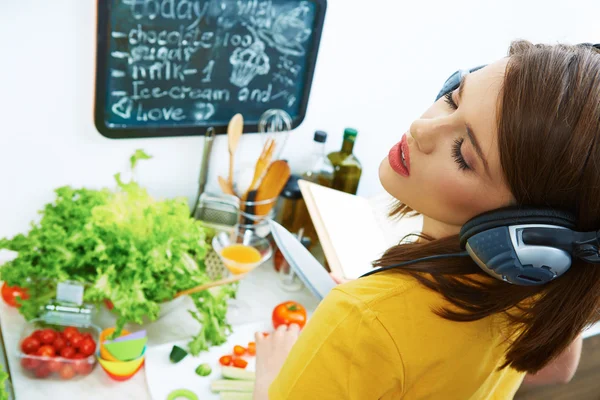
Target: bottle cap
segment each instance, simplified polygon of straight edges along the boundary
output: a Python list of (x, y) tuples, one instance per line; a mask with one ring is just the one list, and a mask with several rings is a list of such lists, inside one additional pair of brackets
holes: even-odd
[(327, 133), (323, 131), (316, 131), (314, 135), (314, 141), (320, 143), (325, 143), (327, 139)]
[(299, 187), (298, 181), (300, 177), (296, 175), (291, 175), (282, 192), (281, 196), (288, 199), (297, 200), (302, 198), (302, 193)]
[(358, 134), (358, 132), (356, 129), (350, 128), (346, 128), (344, 132), (344, 138), (356, 138)]

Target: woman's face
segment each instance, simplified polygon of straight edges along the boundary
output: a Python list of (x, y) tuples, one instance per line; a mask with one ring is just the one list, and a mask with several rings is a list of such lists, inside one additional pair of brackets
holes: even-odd
[[(499, 157), (496, 122), (497, 112), (496, 108), (508, 58), (505, 58), (467, 75), (461, 97), (458, 89), (452, 92), (452, 100), (457, 108), (452, 107), (443, 96), (429, 108), (422, 116), (411, 124), (410, 129), (390, 151), (388, 157), (380, 164), (379, 175), (383, 186), (392, 196), (424, 216), (424, 232), (435, 237), (456, 234), (464, 223), (478, 214), (508, 205), (514, 200), (504, 180)], [(426, 232), (426, 227), (430, 227), (430, 231)]]

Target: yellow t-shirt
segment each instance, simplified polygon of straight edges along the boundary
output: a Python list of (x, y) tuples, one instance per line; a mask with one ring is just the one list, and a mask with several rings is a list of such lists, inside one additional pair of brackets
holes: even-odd
[(440, 295), (422, 286), (412, 277), (396, 273), (383, 272), (338, 286), (321, 303), (303, 330), (281, 371), (269, 389), (269, 400), (342, 400), (346, 399), (367, 400), (373, 399), (434, 400), (501, 400), (512, 399), (525, 375), (507, 367), (500, 372), (496, 369), (503, 364), (507, 346), (500, 331), (499, 317), (489, 317), (475, 322), (456, 322), (447, 320), (435, 314), (430, 310), (447, 304)]

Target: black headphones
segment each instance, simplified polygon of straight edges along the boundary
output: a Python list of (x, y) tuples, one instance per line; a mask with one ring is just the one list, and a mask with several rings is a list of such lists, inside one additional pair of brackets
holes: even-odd
[[(584, 232), (575, 232), (576, 221), (573, 215), (565, 212), (546, 209), (515, 207), (507, 207), (482, 214), (470, 220), (461, 228), (459, 236), (461, 248), (467, 250), (460, 253), (430, 256), (377, 269), (363, 275), (363, 277), (395, 268), (430, 260), (469, 256), (479, 267), (493, 277), (515, 285), (531, 286), (545, 284), (564, 274), (571, 266), (573, 257), (592, 263), (600, 263), (600, 231)], [(446, 81), (436, 100), (457, 88), (463, 75), (485, 67), (483, 65), (469, 70), (459, 70)], [(586, 43), (580, 45), (600, 48), (600, 44), (594, 45)]]

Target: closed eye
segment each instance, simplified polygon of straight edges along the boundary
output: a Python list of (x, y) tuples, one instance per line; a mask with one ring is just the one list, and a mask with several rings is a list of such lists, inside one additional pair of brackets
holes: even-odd
[(444, 95), (445, 101), (452, 109), (457, 110), (458, 108), (458, 107), (452, 98), (452, 91), (451, 91)]
[[(452, 155), (455, 161), (459, 166), (459, 170), (470, 170), (470, 167), (464, 158), (461, 151), (462, 144), (464, 143), (464, 139), (462, 138), (460, 139), (456, 139), (453, 144), (452, 149)], [(452, 91), (451, 91), (444, 95), (445, 101), (453, 110), (457, 110), (458, 107), (452, 98)]]

